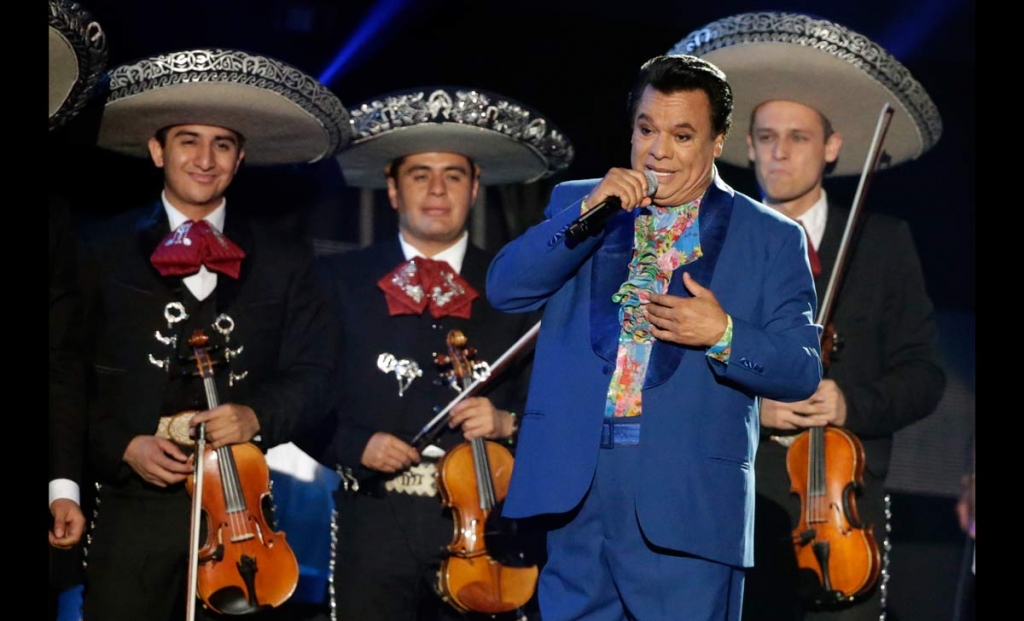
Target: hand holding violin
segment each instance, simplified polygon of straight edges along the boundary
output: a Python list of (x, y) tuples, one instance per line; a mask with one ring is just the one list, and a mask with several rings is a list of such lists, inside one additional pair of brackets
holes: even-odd
[(847, 415), (847, 408), (844, 395), (834, 380), (825, 379), (820, 382), (814, 394), (808, 399), (791, 403), (785, 403), (767, 399), (761, 400), (760, 419), (761, 425), (768, 428), (787, 430), (801, 429), (831, 425), (839, 427), (844, 426)]
[(188, 456), (170, 440), (153, 435), (138, 435), (131, 440), (123, 456), (123, 460), (146, 482), (161, 488), (184, 481), (193, 471), (193, 467), (189, 462)]
[(189, 421), (190, 433), (194, 436), (196, 427), (202, 423), (206, 423), (205, 435), (208, 446), (214, 450), (227, 445), (248, 442), (259, 432), (260, 428), (259, 422), (252, 408), (242, 405), (227, 403), (197, 414)]
[(465, 440), (469, 441), (476, 438), (497, 439), (504, 439), (509, 437), (515, 432), (515, 423), (511, 414), (506, 411), (497, 409), (487, 397), (470, 397), (458, 403), (452, 410), (448, 424), (451, 429), (461, 428)]

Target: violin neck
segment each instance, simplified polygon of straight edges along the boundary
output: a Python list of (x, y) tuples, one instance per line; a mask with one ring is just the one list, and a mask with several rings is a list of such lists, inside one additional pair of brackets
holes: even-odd
[(208, 405), (208, 409), (213, 409), (219, 406), (220, 404), (215, 382), (211, 374), (204, 377), (203, 383)]
[(809, 524), (819, 522), (825, 519), (825, 509), (822, 505), (825, 501), (827, 488), (826, 479), (827, 474), (825, 448), (826, 443), (825, 432), (825, 427), (812, 427), (809, 431), (807, 498), (807, 520)]
[(481, 510), (491, 510), (496, 504), (496, 497), (487, 451), (486, 442), (483, 438), (479, 437), (470, 441), (476, 478)]

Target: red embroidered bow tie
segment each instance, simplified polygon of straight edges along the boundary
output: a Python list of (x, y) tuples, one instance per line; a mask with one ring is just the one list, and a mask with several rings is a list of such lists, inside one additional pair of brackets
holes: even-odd
[(390, 315), (420, 314), (429, 306), (431, 315), (435, 318), (450, 316), (468, 319), (471, 313), (471, 302), (480, 295), (446, 262), (416, 257), (403, 263), (379, 281), (377, 286), (385, 293)]
[(244, 252), (214, 227), (204, 220), (184, 222), (160, 242), (151, 256), (151, 262), (162, 276), (184, 276), (194, 274), (204, 265), (211, 271), (217, 271), (236, 279), (239, 277), (242, 258), (246, 256)]

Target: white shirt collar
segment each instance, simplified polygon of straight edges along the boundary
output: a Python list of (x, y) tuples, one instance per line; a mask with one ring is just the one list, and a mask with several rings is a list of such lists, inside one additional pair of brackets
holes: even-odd
[(468, 245), (468, 231), (464, 231), (461, 237), (450, 247), (430, 257), (428, 257), (407, 242), (404, 238), (401, 231), (399, 231), (399, 239), (405, 259), (409, 260), (415, 257), (429, 258), (434, 260), (445, 261), (454, 269), (456, 273), (461, 273), (461, 269)]
[[(168, 200), (166, 196), (166, 191), (161, 192), (161, 199), (167, 215), (171, 231), (173, 231), (184, 222), (188, 219), (185, 215), (172, 205)], [(223, 198), (219, 206), (204, 218), (213, 227), (222, 232), (226, 217), (226, 198)]]
[(816, 251), (820, 247), (823, 237), (827, 219), (827, 196), (824, 188), (822, 188), (820, 197), (809, 210), (796, 219), (805, 227)]

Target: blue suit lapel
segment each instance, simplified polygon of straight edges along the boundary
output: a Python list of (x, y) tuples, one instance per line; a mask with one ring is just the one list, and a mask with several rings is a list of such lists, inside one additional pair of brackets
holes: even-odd
[[(610, 299), (628, 276), (628, 267), (633, 253), (634, 222), (639, 210), (615, 215), (608, 223), (606, 237), (594, 257), (591, 281), (590, 312), (590, 331), (592, 348), (597, 355), (611, 363), (615, 363), (618, 347), (618, 336), (621, 330), (618, 313), (620, 307)], [(676, 270), (669, 283), (668, 293), (680, 297), (691, 297), (682, 280), (682, 272), (687, 272), (702, 286), (709, 287), (728, 229), (732, 203), (732, 190), (716, 175), (715, 181), (709, 188), (701, 204), (699, 212), (700, 239), (702, 254), (701, 258)], [(686, 350), (681, 346), (656, 340), (652, 349), (651, 359), (643, 388), (656, 386), (664, 382), (673, 374)]]
[(618, 337), (622, 327), (618, 317), (619, 305), (612, 301), (612, 297), (627, 278), (629, 265), (632, 257), (634, 236), (634, 222), (639, 210), (628, 212), (622, 211), (614, 216), (606, 223), (607, 233), (593, 260), (591, 283), (590, 310), (590, 330), (592, 347), (595, 353), (611, 363), (615, 363), (618, 347)]

